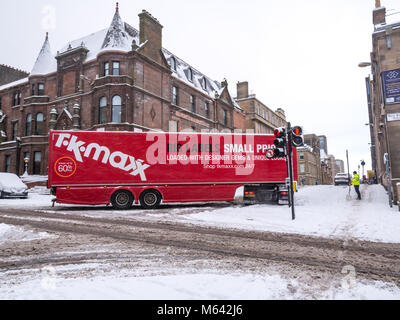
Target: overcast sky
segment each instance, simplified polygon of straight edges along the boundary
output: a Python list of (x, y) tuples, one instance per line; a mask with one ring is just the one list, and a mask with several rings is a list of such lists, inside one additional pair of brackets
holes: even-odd
[[(121, 18), (139, 30), (138, 14), (145, 8), (163, 24), (163, 46), (211, 78), (220, 81), (227, 77), (231, 94), (236, 96), (236, 82), (249, 81), (250, 91), (272, 109), (283, 108), (291, 125), (302, 125), (307, 133), (328, 136), (328, 153), (345, 161), (346, 148), (350, 151), (350, 171), (356, 170), (361, 158), (367, 162), (366, 169), (371, 167), (368, 121), (368, 114), (364, 79), (370, 72), (369, 68), (359, 69), (358, 62), (368, 61), (372, 46), (371, 34), (373, 30), (372, 14), (375, 4), (375, 0), (245, 0), (142, 0), (119, 0)], [(108, 27), (115, 11), (115, 1), (107, 0), (34, 0), (1, 1), (0, 6), (0, 63), (20, 68), (30, 72), (43, 43), (46, 30), (50, 33), (50, 43), (54, 53), (73, 40)], [(400, 11), (400, 0), (380, 0), (388, 10)], [(400, 20), (400, 14), (391, 16), (391, 20)]]

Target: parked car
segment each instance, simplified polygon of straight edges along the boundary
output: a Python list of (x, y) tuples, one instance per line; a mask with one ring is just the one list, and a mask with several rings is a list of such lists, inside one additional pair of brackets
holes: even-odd
[(345, 185), (349, 185), (351, 180), (349, 174), (345, 173), (337, 173), (334, 179), (335, 186), (342, 184)]
[(28, 188), (21, 180), (17, 175), (10, 173), (0, 173), (0, 198), (22, 198), (26, 199), (28, 196)]

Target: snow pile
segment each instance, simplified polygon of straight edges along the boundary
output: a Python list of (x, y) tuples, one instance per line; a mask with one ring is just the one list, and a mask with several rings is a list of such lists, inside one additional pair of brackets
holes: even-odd
[(39, 233), (28, 230), (24, 230), (24, 229), (20, 227), (16, 227), (4, 224), (0, 224), (0, 245), (1, 245), (7, 242), (24, 241), (38, 240), (39, 239), (48, 238), (52, 237), (51, 235), (45, 232), (39, 232)]

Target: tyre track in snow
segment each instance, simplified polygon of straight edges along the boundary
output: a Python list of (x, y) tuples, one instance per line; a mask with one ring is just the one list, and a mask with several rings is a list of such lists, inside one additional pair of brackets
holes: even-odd
[[(316, 238), (299, 235), (212, 228), (186, 225), (173, 223), (164, 223), (119, 219), (98, 218), (76, 215), (16, 210), (0, 210), (0, 223), (24, 226), (25, 225), (47, 231), (87, 235), (123, 241), (142, 243), (149, 245), (178, 248), (240, 258), (259, 259), (282, 263), (315, 267), (324, 271), (339, 273), (345, 265), (352, 265), (358, 274), (364, 277), (379, 280), (400, 282), (400, 245), (368, 242), (352, 242), (335, 239)], [(21, 266), (29, 265), (30, 261), (20, 261), (0, 262), (0, 269)], [(102, 259), (98, 256), (88, 254), (87, 256), (71, 257), (71, 262), (87, 261), (93, 259)], [(68, 257), (59, 262), (69, 263)], [(32, 260), (31, 264), (39, 263)]]

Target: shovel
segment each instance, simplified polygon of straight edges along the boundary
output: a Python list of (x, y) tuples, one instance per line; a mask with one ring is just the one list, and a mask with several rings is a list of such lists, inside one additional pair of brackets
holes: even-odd
[(351, 194), (351, 186), (349, 186), (349, 191), (347, 195), (346, 196), (346, 200), (348, 201), (352, 199)]

